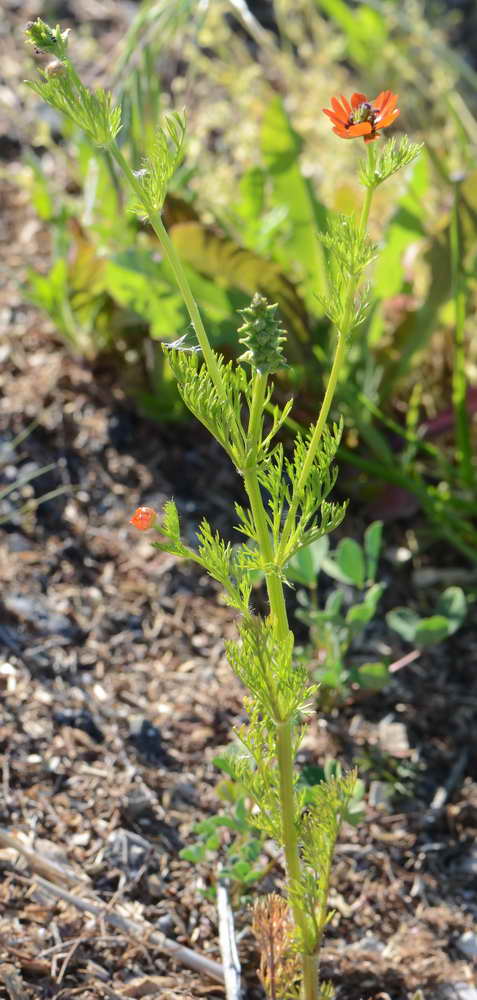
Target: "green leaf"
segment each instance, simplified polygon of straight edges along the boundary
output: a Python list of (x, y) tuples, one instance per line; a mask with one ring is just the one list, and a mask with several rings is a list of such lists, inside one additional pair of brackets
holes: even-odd
[(364, 601), (351, 607), (346, 614), (346, 620), (347, 624), (358, 627), (352, 629), (353, 635), (366, 625), (375, 615), (378, 603), (384, 590), (384, 584), (374, 584), (367, 593)]
[(416, 629), (414, 639), (415, 645), (419, 648), (425, 648), (440, 642), (451, 634), (449, 620), (441, 615), (434, 615), (426, 618), (421, 619)]
[(335, 619), (339, 616), (344, 598), (344, 593), (340, 590), (336, 590), (329, 594), (325, 603), (325, 613), (327, 618)]
[(315, 0), (316, 4), (340, 27), (347, 43), (347, 52), (353, 61), (360, 67), (368, 67), (373, 64), (375, 57), (381, 56), (382, 48), (388, 38), (389, 28), (385, 18), (381, 12), (363, 3), (355, 7), (351, 7), (342, 0)]
[(96, 149), (85, 135), (75, 136), (76, 151), (83, 187), (83, 208), (81, 220), (83, 226), (98, 235), (100, 243), (113, 248), (117, 253), (135, 239), (136, 229), (136, 221), (131, 214), (125, 214), (122, 210), (121, 188), (111, 183), (111, 168), (108, 155)]
[(36, 213), (41, 220), (48, 222), (52, 220), (57, 212), (57, 207), (55, 213), (55, 204), (46, 175), (42, 167), (40, 159), (31, 151), (26, 154), (25, 159), (32, 171), (32, 178), (29, 187), (31, 199)]
[(334, 662), (323, 668), (319, 668), (316, 673), (316, 676), (321, 686), (325, 686), (337, 691), (339, 691), (343, 686), (348, 676), (348, 672), (343, 670), (342, 664), (338, 662)]
[(305, 305), (295, 286), (284, 273), (280, 265), (263, 257), (256, 253), (241, 246), (233, 240), (219, 234), (199, 221), (178, 222), (171, 227), (170, 234), (175, 246), (183, 261), (192, 266), (197, 273), (212, 279), (222, 289), (238, 289), (251, 298), (258, 290), (273, 302), (277, 302), (288, 333), (288, 346), (291, 359), (302, 360), (301, 344), (309, 340), (310, 332)]
[(365, 565), (363, 551), (362, 547), (353, 539), (346, 538), (341, 540), (337, 548), (334, 559), (339, 569), (347, 581), (358, 587), (363, 587), (365, 582)]
[(261, 167), (252, 167), (244, 173), (240, 181), (239, 186), (240, 199), (235, 207), (237, 211), (244, 220), (254, 225), (263, 214), (264, 206), (265, 172)]
[(383, 525), (382, 521), (376, 521), (369, 525), (365, 532), (364, 539), (364, 549), (366, 561), (366, 579), (374, 582), (378, 564), (382, 540), (382, 533)]
[(302, 141), (291, 125), (281, 99), (277, 97), (270, 102), (263, 120), (261, 142), (263, 158), (271, 180), (273, 203), (280, 206), (286, 206), (287, 212), (286, 222), (288, 234), (284, 248), (277, 247), (276, 252), (281, 255), (286, 263), (301, 266), (302, 276), (307, 279), (307, 306), (317, 312), (316, 295), (327, 294), (326, 264), (324, 252), (316, 235), (317, 229), (324, 229), (326, 225), (326, 210), (314, 197), (310, 186), (301, 173), (299, 162)]
[(372, 612), (372, 617), (375, 613), (379, 602), (386, 586), (384, 583), (374, 583), (369, 589), (365, 597), (364, 603)]
[(153, 259), (152, 254), (145, 250), (131, 249), (118, 254), (106, 262), (104, 270), (104, 284), (111, 297), (122, 306), (132, 310), (147, 320), (151, 326), (151, 336), (173, 338), (185, 325), (185, 313), (180, 299), (168, 278), (161, 263)]
[(421, 156), (412, 171), (411, 178), (405, 193), (400, 200), (387, 228), (386, 235), (373, 275), (373, 292), (379, 298), (386, 298), (396, 294), (401, 288), (404, 276), (404, 253), (407, 247), (418, 240), (422, 241), (426, 234), (423, 225), (423, 201), (429, 182), (429, 166), (425, 156)]
[(236, 758), (239, 751), (233, 744), (226, 755), (219, 755), (213, 758), (212, 762), (215, 767), (223, 772), (233, 779), (235, 775), (234, 759)]
[(246, 861), (238, 861), (234, 864), (233, 864), (229, 870), (231, 876), (239, 881), (247, 881), (251, 871), (251, 865)]
[(373, 616), (374, 612), (371, 607), (367, 606), (364, 601), (349, 608), (346, 614), (345, 620), (348, 625), (356, 626), (352, 630), (354, 635), (370, 621)]
[(449, 630), (448, 634), (451, 635), (462, 625), (467, 613), (467, 602), (463, 589), (457, 586), (449, 586), (438, 599), (436, 609), (436, 614), (444, 616), (448, 622)]
[(364, 688), (369, 690), (378, 691), (382, 690), (388, 683), (390, 678), (388, 667), (383, 662), (372, 662), (361, 665), (356, 671), (356, 679), (359, 685)]
[(329, 545), (328, 537), (326, 535), (321, 538), (299, 550), (289, 561), (286, 566), (286, 577), (294, 582), (311, 588), (315, 586), (317, 577), (324, 557), (328, 551)]
[(421, 621), (420, 617), (416, 613), (410, 609), (405, 607), (397, 607), (386, 614), (386, 620), (389, 627), (395, 631), (406, 641), (414, 644), (415, 640), (416, 631)]
[(202, 862), (205, 858), (206, 854), (206, 848), (202, 843), (179, 850), (179, 857), (192, 863), (195, 864)]
[(206, 841), (204, 845), (207, 851), (215, 852), (220, 848), (221, 842), (220, 836), (215, 831)]

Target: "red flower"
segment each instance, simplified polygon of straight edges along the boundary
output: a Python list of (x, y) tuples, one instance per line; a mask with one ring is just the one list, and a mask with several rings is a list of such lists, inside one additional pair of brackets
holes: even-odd
[(371, 142), (378, 138), (379, 131), (394, 123), (400, 112), (396, 106), (398, 97), (389, 90), (381, 92), (374, 101), (369, 102), (363, 93), (354, 93), (351, 98), (351, 103), (342, 95), (340, 101), (335, 97), (331, 98), (332, 110), (323, 109), (324, 113), (333, 121), (333, 131), (342, 138), (348, 139), (363, 136), (365, 142)]
[(152, 528), (157, 517), (157, 513), (153, 508), (146, 506), (142, 506), (137, 508), (129, 522), (131, 524), (140, 531), (146, 531)]

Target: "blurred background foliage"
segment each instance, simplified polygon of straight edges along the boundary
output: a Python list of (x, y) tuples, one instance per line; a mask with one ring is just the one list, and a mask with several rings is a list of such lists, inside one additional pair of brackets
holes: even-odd
[[(238, 312), (257, 290), (279, 304), (289, 335), (288, 354), (291, 366), (275, 387), (280, 395), (296, 394), (295, 421), (306, 425), (314, 416), (332, 358), (334, 334), (316, 296), (328, 286), (328, 259), (317, 235), (332, 212), (355, 212), (362, 196), (357, 171), (364, 144), (338, 140), (322, 112), (332, 95), (360, 90), (372, 97), (387, 87), (400, 94), (401, 116), (395, 129), (425, 143), (420, 160), (376, 191), (370, 230), (382, 250), (371, 277), (373, 307), (352, 345), (335, 405), (347, 420), (341, 455), (346, 489), (374, 516), (397, 519), (421, 511), (420, 545), (443, 537), (468, 560), (477, 562), (475, 473), (477, 394), (476, 282), (477, 238), (477, 75), (470, 60), (450, 43), (456, 28), (456, 14), (427, 9), (423, 1), (275, 0), (259, 8), (239, 0), (149, 0), (140, 4), (107, 79), (123, 109), (122, 146), (135, 170), (153, 142), (156, 127), (165, 109), (186, 107), (188, 122), (188, 149), (165, 206), (165, 222), (184, 263), (214, 345), (230, 357), (236, 352)], [(47, 274), (30, 273), (27, 295), (50, 315), (69, 348), (92, 364), (112, 367), (125, 391), (143, 413), (163, 421), (187, 419), (160, 343), (175, 340), (189, 330), (185, 311), (153, 233), (128, 211), (128, 196), (106, 152), (97, 152), (66, 120), (38, 117), (37, 146), (42, 155), (30, 154), (20, 181), (28, 185), (38, 214), (52, 231), (52, 263)], [(91, 77), (92, 39), (72, 40)]]

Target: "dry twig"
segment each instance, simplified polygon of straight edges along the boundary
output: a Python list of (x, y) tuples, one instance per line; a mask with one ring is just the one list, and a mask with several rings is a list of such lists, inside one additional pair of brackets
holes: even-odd
[(227, 1000), (239, 1000), (242, 996), (240, 972), (240, 963), (236, 946), (233, 915), (229, 902), (225, 880), (219, 874), (217, 885), (217, 906), (219, 929), (219, 940), (224, 972), (225, 988)]

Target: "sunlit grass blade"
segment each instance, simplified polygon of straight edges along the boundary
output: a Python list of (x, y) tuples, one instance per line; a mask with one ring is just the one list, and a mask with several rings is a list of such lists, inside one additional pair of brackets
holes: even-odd
[(454, 198), (450, 232), (450, 244), (453, 296), (455, 309), (455, 319), (453, 353), (452, 390), (452, 399), (455, 417), (456, 457), (463, 483), (472, 487), (474, 476), (470, 422), (467, 404), (467, 386), (465, 344), (465, 332), (467, 285), (462, 266), (462, 249), (459, 214), (460, 186), (457, 181), (454, 185)]

